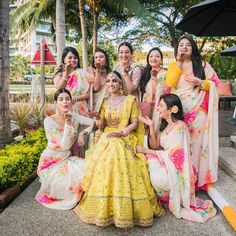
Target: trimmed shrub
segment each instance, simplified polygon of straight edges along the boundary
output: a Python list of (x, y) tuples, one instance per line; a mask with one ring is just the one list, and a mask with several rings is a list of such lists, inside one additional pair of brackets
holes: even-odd
[(27, 178), (37, 167), (40, 155), (45, 148), (47, 144), (47, 142), (43, 128), (41, 128), (36, 131), (32, 133), (26, 135), (26, 137), (20, 142), (16, 144), (7, 145), (4, 149), (0, 150), (0, 185), (2, 189), (15, 185), (22, 185)]

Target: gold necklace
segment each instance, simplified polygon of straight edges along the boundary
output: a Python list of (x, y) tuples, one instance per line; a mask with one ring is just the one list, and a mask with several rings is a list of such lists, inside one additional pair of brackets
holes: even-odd
[[(122, 96), (118, 96), (114, 98), (111, 97), (109, 102), (108, 105), (108, 119), (111, 125), (113, 125), (113, 126), (117, 124), (119, 119), (120, 113), (120, 108), (118, 108), (119, 103), (120, 101), (120, 97)], [(117, 112), (116, 117), (114, 118), (112, 118), (111, 113), (112, 110), (116, 110)], [(112, 105), (113, 105), (115, 109), (112, 109)]]

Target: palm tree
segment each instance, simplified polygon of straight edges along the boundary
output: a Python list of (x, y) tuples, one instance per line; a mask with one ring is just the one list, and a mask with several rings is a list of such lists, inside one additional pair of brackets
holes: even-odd
[(12, 140), (11, 130), (10, 123), (9, 100), (8, 101), (9, 93), (9, 1), (7, 0), (1, 0), (0, 3), (0, 58), (0, 96), (1, 100), (0, 105), (0, 148), (3, 148), (6, 144), (11, 142)]
[(57, 54), (57, 65), (60, 65), (61, 63), (62, 53), (63, 49), (65, 46), (65, 36), (66, 32), (65, 27), (65, 0), (56, 0), (56, 36)]
[(84, 0), (78, 0), (79, 9), (80, 17), (81, 28), (82, 36), (82, 56), (83, 68), (87, 68), (88, 64), (88, 42), (87, 37), (88, 39), (87, 32), (87, 24), (85, 12), (85, 4)]
[(61, 52), (65, 45), (65, 11), (64, 0), (50, 0), (44, 1), (32, 0), (27, 1), (11, 13), (10, 19), (11, 23), (12, 34), (15, 34), (20, 36), (30, 29), (36, 28), (39, 24), (42, 19), (52, 19), (52, 27), (51, 29), (54, 33), (56, 27), (56, 35), (60, 39), (56, 40), (59, 55), (57, 57), (58, 64), (61, 57)]

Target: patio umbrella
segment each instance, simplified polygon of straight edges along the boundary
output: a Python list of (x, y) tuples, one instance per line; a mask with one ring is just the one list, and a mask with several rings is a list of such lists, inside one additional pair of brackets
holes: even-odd
[[(233, 46), (222, 51), (221, 54), (223, 56), (227, 56), (236, 57), (236, 45)], [(226, 120), (226, 122), (232, 125), (236, 125), (236, 105), (235, 107), (233, 117)]]
[(236, 0), (207, 0), (190, 8), (184, 17), (180, 22), (180, 23), (176, 25), (177, 28), (189, 33), (193, 34), (197, 36), (236, 36), (236, 28), (235, 24), (236, 14)]
[(236, 57), (236, 45), (233, 46), (224, 50), (220, 53), (222, 56), (229, 56)]

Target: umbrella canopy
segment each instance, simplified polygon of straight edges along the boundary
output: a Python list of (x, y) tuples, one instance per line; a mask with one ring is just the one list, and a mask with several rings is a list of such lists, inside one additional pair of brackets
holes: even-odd
[(236, 45), (234, 46), (233, 46), (222, 51), (221, 54), (223, 56), (231, 56), (236, 57)]
[(236, 0), (207, 0), (190, 8), (184, 17), (176, 27), (186, 32), (191, 33), (197, 36), (236, 36), (236, 27), (235, 23), (236, 15)]

